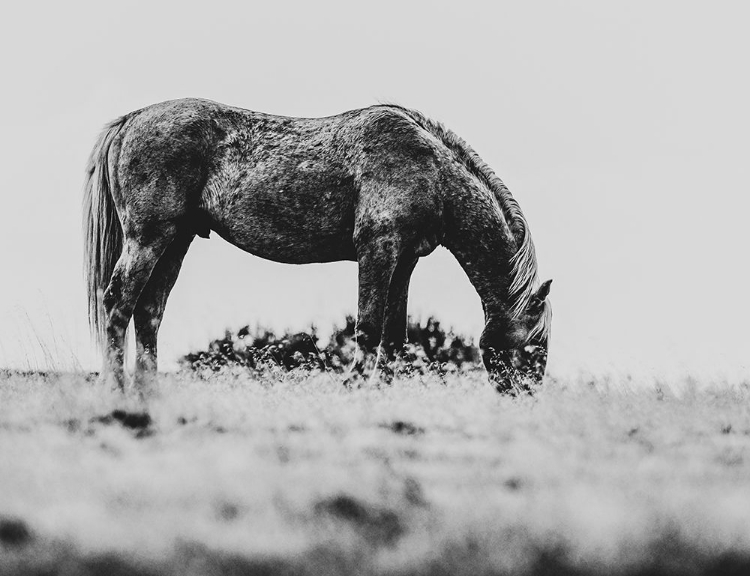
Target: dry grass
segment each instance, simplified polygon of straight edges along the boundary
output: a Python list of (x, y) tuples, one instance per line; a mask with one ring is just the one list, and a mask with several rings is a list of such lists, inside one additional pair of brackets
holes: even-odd
[(750, 389), (726, 385), (643, 388), (622, 383), (551, 382), (534, 397), (500, 398), (484, 382), (482, 375), (401, 379), (388, 387), (346, 390), (334, 376), (291, 374), (255, 379), (227, 374), (205, 382), (189, 376), (163, 376), (158, 393), (145, 402), (103, 390), (79, 376), (0, 375), (0, 574), (467, 574), (750, 574)]

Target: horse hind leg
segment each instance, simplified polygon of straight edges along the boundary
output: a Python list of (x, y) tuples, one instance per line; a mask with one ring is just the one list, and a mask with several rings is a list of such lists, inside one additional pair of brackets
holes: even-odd
[(105, 311), (105, 328), (107, 340), (104, 353), (104, 377), (121, 390), (125, 389), (124, 355), (125, 334), (138, 299), (159, 259), (174, 236), (174, 227), (170, 226), (148, 237), (125, 235), (123, 250), (114, 269), (112, 277), (104, 294), (103, 302)]
[(157, 374), (157, 338), (169, 294), (174, 286), (187, 251), (195, 234), (180, 233), (172, 241), (159, 259), (152, 272), (136, 303), (133, 318), (135, 327), (136, 345), (135, 383), (137, 390), (146, 391), (152, 384)]

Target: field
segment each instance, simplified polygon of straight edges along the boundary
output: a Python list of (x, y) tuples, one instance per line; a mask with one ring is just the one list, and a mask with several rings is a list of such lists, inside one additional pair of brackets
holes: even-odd
[(446, 377), (403, 377), (388, 385), (346, 389), (334, 374), (281, 373), (260, 378), (226, 373), (207, 380), (186, 374), (163, 375), (156, 391), (146, 401), (101, 389), (83, 375), (26, 375), (0, 371), (0, 574), (319, 574), (323, 575), (642, 574), (750, 574), (750, 387), (682, 382), (642, 385), (627, 379), (550, 381), (533, 397), (501, 397), (488, 387), (481, 372)]

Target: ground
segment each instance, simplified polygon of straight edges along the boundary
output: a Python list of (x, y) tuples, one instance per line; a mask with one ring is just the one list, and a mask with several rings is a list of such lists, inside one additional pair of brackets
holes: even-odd
[(0, 574), (233, 574), (418, 575), (465, 574), (750, 574), (750, 386), (677, 382), (642, 385), (622, 377), (609, 380), (550, 380), (532, 397), (502, 397), (489, 387), (483, 374), (399, 377), (390, 385), (346, 389), (337, 374), (292, 372), (254, 376), (226, 373), (205, 380), (190, 374), (164, 375), (147, 401), (107, 390), (81, 375), (26, 375), (0, 371)]

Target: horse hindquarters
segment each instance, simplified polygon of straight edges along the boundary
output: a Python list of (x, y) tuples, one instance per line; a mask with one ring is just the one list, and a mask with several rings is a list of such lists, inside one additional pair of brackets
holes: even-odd
[(110, 193), (122, 230), (123, 248), (104, 293), (105, 327), (105, 373), (120, 389), (124, 388), (123, 360), (125, 332), (133, 314), (137, 311), (136, 328), (137, 348), (136, 383), (142, 381), (144, 373), (153, 373), (156, 368), (156, 336), (168, 294), (173, 285), (193, 233), (190, 221), (190, 199), (196, 197), (205, 181), (208, 168), (207, 153), (212, 135), (200, 115), (191, 114), (191, 107), (178, 103), (164, 103), (142, 110), (129, 117), (113, 142), (108, 157), (103, 159), (109, 168), (112, 185)]

